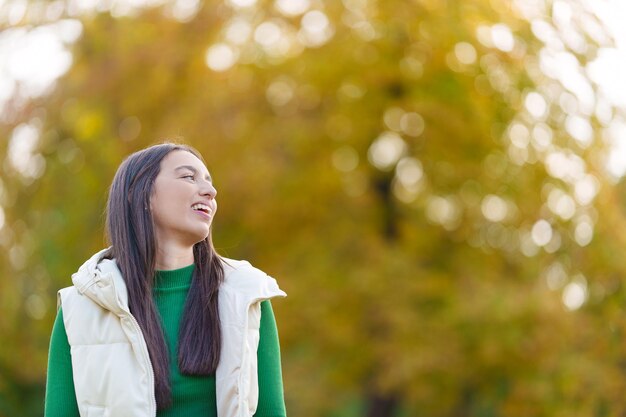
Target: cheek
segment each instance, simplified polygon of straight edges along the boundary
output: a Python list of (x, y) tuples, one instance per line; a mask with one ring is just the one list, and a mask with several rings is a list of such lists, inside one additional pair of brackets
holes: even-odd
[(156, 208), (159, 212), (161, 217), (166, 218), (173, 219), (180, 218), (183, 214), (180, 204), (177, 204), (177, 201), (174, 197), (169, 199), (165, 199), (160, 201), (160, 205)]
[(155, 220), (160, 218), (163, 219), (182, 214), (181, 211), (184, 192), (183, 194), (180, 184), (173, 184), (169, 182), (155, 183), (155, 188), (150, 200), (150, 206)]
[(167, 219), (171, 219), (176, 216), (181, 214), (179, 206), (177, 209), (176, 204), (177, 199), (173, 196), (165, 196), (157, 194), (151, 198), (150, 203), (151, 210), (154, 221), (157, 223), (169, 222)]

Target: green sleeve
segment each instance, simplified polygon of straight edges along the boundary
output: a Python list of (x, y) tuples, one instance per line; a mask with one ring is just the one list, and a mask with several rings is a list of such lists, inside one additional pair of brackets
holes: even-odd
[(259, 400), (255, 417), (286, 417), (280, 355), (280, 348), (277, 328), (271, 304), (269, 300), (261, 302), (261, 314), (259, 346), (257, 351), (258, 361)]
[(51, 337), (48, 362), (44, 417), (79, 417), (79, 412), (74, 387), (70, 348), (64, 324), (62, 311), (59, 309), (53, 328)]

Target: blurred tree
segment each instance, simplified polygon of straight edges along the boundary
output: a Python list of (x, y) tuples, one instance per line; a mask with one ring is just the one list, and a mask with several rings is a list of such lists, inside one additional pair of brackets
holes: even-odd
[[(135, 11), (123, 2), (92, 13), (68, 2), (66, 16), (80, 19), (83, 33), (72, 49), (73, 65), (51, 94), (17, 104), (2, 130), (5, 159), (1, 202), (6, 219), (0, 240), (4, 248), (1, 285), (0, 413), (26, 416), (21, 404), (27, 388), (41, 396), (48, 338), (54, 314), (54, 295), (84, 258), (101, 247), (106, 189), (122, 157), (159, 139), (182, 137), (203, 152), (221, 195), (214, 240), (223, 255), (249, 259), (278, 278), (290, 297), (275, 305), (283, 344), (287, 402), (290, 414), (301, 416), (520, 416), (623, 415), (626, 409), (621, 393), (626, 389), (621, 250), (624, 246), (622, 197), (605, 168), (607, 146), (599, 137), (614, 112), (581, 71), (600, 45), (597, 22), (580, 4), (572, 1), (570, 19), (585, 48), (562, 41), (558, 16), (565, 2), (532, 3), (501, 1), (259, 1), (231, 0), (227, 2), (179, 2)], [(575, 85), (559, 79), (558, 52), (580, 77)], [(33, 135), (32, 146), (19, 145)]]

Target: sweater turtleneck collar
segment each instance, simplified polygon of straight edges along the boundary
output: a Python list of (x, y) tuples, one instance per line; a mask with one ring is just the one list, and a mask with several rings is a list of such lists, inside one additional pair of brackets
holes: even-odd
[(190, 287), (195, 264), (190, 264), (190, 265), (180, 268), (172, 270), (156, 270), (155, 275), (154, 290), (164, 290), (180, 288), (186, 288)]

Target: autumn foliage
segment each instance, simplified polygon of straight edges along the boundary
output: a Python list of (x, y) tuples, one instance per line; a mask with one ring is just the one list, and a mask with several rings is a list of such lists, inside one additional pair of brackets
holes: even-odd
[[(602, 133), (620, 110), (587, 109), (586, 99), (541, 66), (549, 47), (537, 33), (535, 19), (553, 25), (551, 1), (537, 19), (515, 2), (494, 0), (438, 1), (423, 0), (240, 1), (189, 3), (191, 11), (168, 4), (127, 12), (66, 10), (62, 17), (79, 21), (83, 33), (70, 47), (74, 63), (47, 94), (9, 103), (0, 129), (4, 166), (0, 187), (4, 224), (0, 230), (0, 416), (40, 416), (43, 400), (48, 338), (55, 315), (56, 290), (70, 284), (70, 274), (93, 252), (103, 247), (103, 214), (107, 188), (119, 163), (128, 153), (162, 140), (185, 141), (204, 154), (220, 196), (213, 237), (220, 254), (248, 260), (277, 278), (289, 296), (274, 303), (281, 341), (288, 414), (301, 417), (476, 416), (622, 416), (626, 411), (624, 288), (624, 184), (606, 171), (607, 145)], [(577, 25), (586, 46), (582, 51), (565, 44), (563, 49), (582, 65), (592, 59), (600, 44)], [(33, 146), (20, 149), (17, 140), (28, 131), (36, 132)], [(593, 82), (588, 82), (595, 103), (602, 101)], [(580, 11), (572, 19), (594, 19)]]

